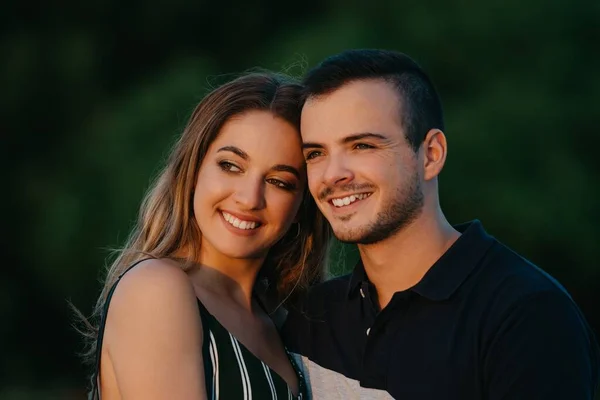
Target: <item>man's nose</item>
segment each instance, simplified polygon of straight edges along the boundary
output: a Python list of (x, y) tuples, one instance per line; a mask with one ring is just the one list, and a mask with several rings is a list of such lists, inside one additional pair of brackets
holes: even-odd
[(348, 166), (348, 160), (344, 157), (340, 155), (336, 156), (332, 156), (330, 155), (327, 160), (327, 164), (324, 171), (322, 181), (328, 187), (351, 182), (354, 178), (354, 174), (350, 164)]

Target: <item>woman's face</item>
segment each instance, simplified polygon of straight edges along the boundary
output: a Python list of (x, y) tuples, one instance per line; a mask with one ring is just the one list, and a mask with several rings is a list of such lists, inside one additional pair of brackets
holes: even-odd
[(195, 218), (202, 233), (202, 253), (216, 253), (226, 257), (239, 259), (264, 257), (272, 246), (288, 231), (298, 212), (306, 182), (305, 164), (301, 146), (300, 133), (290, 123), (266, 111), (249, 111), (227, 121), (210, 147), (199, 169), (193, 201)]

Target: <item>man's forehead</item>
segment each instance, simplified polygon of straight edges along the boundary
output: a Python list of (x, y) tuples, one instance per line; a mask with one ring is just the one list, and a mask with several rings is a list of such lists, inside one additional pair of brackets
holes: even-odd
[(319, 106), (328, 105), (336, 103), (350, 103), (354, 102), (358, 103), (365, 102), (389, 102), (393, 100), (397, 101), (400, 99), (397, 91), (392, 83), (381, 78), (370, 78), (350, 81), (331, 91), (322, 94), (309, 96), (306, 101), (306, 106)]
[(351, 82), (332, 92), (322, 95), (308, 98), (302, 111), (301, 126), (302, 135), (304, 140), (314, 140), (318, 139), (315, 135), (321, 136), (328, 131), (328, 136), (336, 132), (335, 136), (353, 134), (357, 132), (371, 132), (395, 130), (400, 124), (400, 106), (398, 101), (399, 97), (389, 83), (381, 80), (368, 80)]

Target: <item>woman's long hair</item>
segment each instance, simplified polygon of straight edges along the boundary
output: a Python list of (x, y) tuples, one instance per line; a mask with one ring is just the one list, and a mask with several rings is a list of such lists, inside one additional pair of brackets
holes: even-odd
[[(186, 258), (180, 263), (185, 271), (197, 261), (202, 236), (193, 214), (193, 197), (198, 171), (210, 145), (214, 141), (223, 125), (232, 117), (251, 110), (261, 110), (268, 111), (290, 123), (299, 130), (302, 105), (301, 94), (302, 87), (289, 77), (272, 73), (249, 73), (219, 87), (208, 94), (194, 110), (181, 136), (176, 143), (163, 170), (150, 188), (141, 205), (138, 220), (123, 248), (116, 253), (116, 257), (108, 269), (102, 290), (90, 320), (83, 318), (86, 326), (84, 333), (88, 346), (84, 356), (91, 362), (97, 349), (98, 323), (101, 318), (110, 289), (121, 275), (130, 265), (143, 258), (178, 258), (184, 253)], [(296, 288), (301, 289), (321, 279), (331, 235), (329, 226), (306, 188), (300, 210), (298, 226), (294, 226), (270, 249), (259, 275), (262, 280), (267, 280), (277, 299), (281, 302), (288, 300)]]

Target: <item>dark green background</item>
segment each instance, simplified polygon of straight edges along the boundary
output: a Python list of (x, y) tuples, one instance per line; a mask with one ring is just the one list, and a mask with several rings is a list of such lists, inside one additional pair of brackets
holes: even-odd
[[(597, 333), (600, 329), (600, 317), (593, 308), (599, 302), (600, 276), (596, 255), (599, 238), (598, 184), (600, 136), (600, 1), (547, 0), (474, 2), (441, 0), (424, 2), (311, 0), (292, 4), (269, 1), (165, 1), (11, 2), (3, 5), (0, 15), (0, 66), (3, 193), (4, 268), (0, 286), (0, 346), (0, 399), (82, 399), (85, 373), (75, 355), (82, 345), (72, 328), (67, 299), (89, 312), (100, 288), (98, 280), (109, 248), (121, 245), (135, 219), (140, 200), (194, 106), (210, 87), (250, 67), (260, 66), (299, 74), (326, 56), (350, 47), (384, 47), (406, 52), (418, 60), (436, 82), (445, 106), (450, 155), (440, 181), (443, 208), (453, 223), (479, 218), (491, 233), (559, 279), (578, 302)], [(352, 265), (338, 256), (331, 267), (337, 272)], [(356, 256), (351, 249), (346, 249), (347, 260)]]

